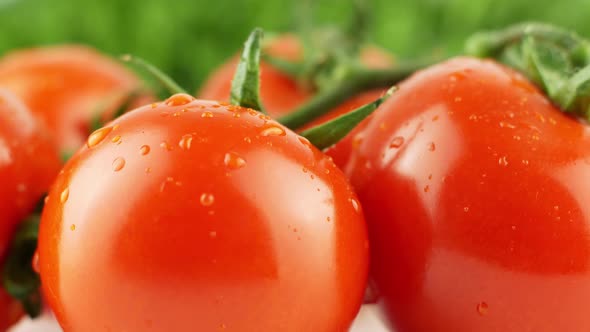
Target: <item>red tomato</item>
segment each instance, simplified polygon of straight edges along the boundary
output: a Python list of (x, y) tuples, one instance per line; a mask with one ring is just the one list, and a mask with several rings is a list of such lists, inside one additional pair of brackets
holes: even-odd
[(180, 94), (166, 101), (129, 112), (89, 137), (87, 145), (70, 160), (51, 191), (41, 222), (39, 245), (39, 261), (44, 292), (64, 331), (218, 331), (346, 331), (361, 304), (368, 268), (368, 249), (364, 221), (356, 197), (344, 176), (332, 162), (304, 139), (254, 110), (199, 100)]
[[(54, 134), (58, 144), (62, 150), (74, 150), (80, 147), (88, 135), (90, 122), (102, 109), (107, 117), (113, 113), (129, 93), (140, 88), (140, 81), (122, 65), (92, 49), (82, 46), (68, 45), (31, 49), (12, 52), (0, 59), (0, 86), (9, 89), (22, 99), (36, 115), (40, 117)], [(145, 102), (150, 97), (144, 96), (141, 101)]]
[[(37, 202), (48, 189), (52, 181), (59, 171), (60, 161), (55, 145), (24, 104), (8, 91), (0, 89), (0, 235), (0, 262), (4, 259), (13, 235), (20, 221), (32, 212)], [(0, 290), (0, 330), (5, 330), (17, 320), (22, 313), (22, 309), (18, 303), (10, 298), (4, 290)]]
[[(261, 61), (260, 93), (261, 99), (266, 109), (271, 116), (276, 117), (287, 114), (306, 102), (313, 96), (312, 92), (299, 85), (297, 81), (288, 75)], [(215, 100), (229, 100), (232, 79), (235, 72), (238, 60), (237, 55), (212, 73), (198, 93), (199, 98)], [(301, 46), (298, 38), (293, 35), (286, 34), (273, 39), (265, 49), (266, 53), (283, 60), (297, 61), (302, 58)], [(371, 102), (380, 97), (387, 89), (368, 92), (355, 96), (348, 101), (312, 123), (317, 125)], [(363, 49), (361, 60), (368, 66), (372, 68), (385, 68), (393, 66), (394, 61), (391, 55), (376, 47), (371, 46)], [(332, 148), (325, 152), (334, 159), (335, 163), (339, 166), (343, 166), (348, 159), (354, 135), (359, 132), (362, 126)], [(304, 129), (312, 127), (308, 125)]]
[(372, 273), (380, 292), (386, 314), (395, 331), (519, 331), (590, 331), (590, 319), (586, 307), (590, 293), (590, 173), (590, 128), (587, 123), (564, 115), (538, 90), (521, 75), (494, 62), (465, 58), (458, 58), (421, 71), (400, 85), (400, 89), (386, 102), (367, 126), (363, 140), (347, 168), (362, 203), (369, 228)]

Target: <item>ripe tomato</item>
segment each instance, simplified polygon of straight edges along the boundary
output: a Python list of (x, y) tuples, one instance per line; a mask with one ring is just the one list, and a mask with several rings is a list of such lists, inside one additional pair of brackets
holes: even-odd
[(180, 94), (166, 101), (129, 112), (89, 137), (87, 145), (68, 162), (52, 189), (40, 223), (39, 260), (44, 294), (65, 331), (218, 331), (346, 331), (362, 302), (368, 266), (368, 249), (364, 222), (356, 197), (344, 176), (332, 162), (304, 139), (254, 110), (199, 100)]
[(521, 75), (492, 61), (458, 58), (421, 71), (400, 85), (400, 89), (382, 107), (366, 128), (363, 140), (347, 168), (365, 211), (371, 244), (372, 275), (380, 292), (386, 314), (396, 331), (590, 331), (590, 319), (586, 307), (590, 293), (590, 154), (590, 128), (587, 123), (564, 115), (538, 90)]
[[(122, 65), (85, 46), (66, 45), (15, 51), (0, 59), (0, 87), (7, 88), (20, 97), (31, 110), (42, 119), (53, 133), (61, 150), (74, 150), (79, 148), (87, 137), (91, 120), (103, 109), (107, 118), (118, 108), (128, 94), (140, 87), (140, 81)], [(145, 102), (150, 97), (144, 96), (141, 101)]]
[[(260, 95), (266, 109), (271, 116), (276, 117), (287, 114), (305, 103), (313, 96), (312, 92), (299, 85), (295, 79), (261, 60)], [(212, 73), (198, 93), (199, 98), (215, 100), (229, 100), (231, 83), (238, 61), (238, 57), (234, 57)], [(292, 61), (299, 61), (302, 57), (302, 49), (298, 38), (293, 35), (286, 34), (273, 39), (265, 49), (266, 53), (283, 60)], [(354, 97), (317, 120), (302, 129), (307, 129), (314, 125), (318, 125), (379, 98), (386, 89), (367, 92)], [(377, 47), (370, 46), (363, 49), (361, 60), (371, 68), (385, 68), (393, 66), (393, 57)], [(356, 130), (325, 153), (334, 158), (335, 163), (339, 166), (343, 166), (348, 159), (354, 135), (358, 133), (363, 124), (359, 124)]]
[[(60, 169), (60, 160), (55, 146), (53, 142), (24, 104), (8, 91), (0, 89), (0, 235), (0, 262), (4, 260), (8, 248), (16, 228), (21, 220), (31, 213), (38, 201), (47, 190)], [(0, 330), (5, 330), (17, 320), (22, 315), (22, 309), (18, 303), (10, 298), (2, 288), (0, 292)]]

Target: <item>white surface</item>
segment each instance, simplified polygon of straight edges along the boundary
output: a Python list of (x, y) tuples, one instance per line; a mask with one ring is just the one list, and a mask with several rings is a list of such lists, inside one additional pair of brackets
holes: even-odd
[[(374, 305), (364, 305), (361, 309), (356, 320), (351, 328), (350, 332), (389, 332), (385, 326), (380, 320)], [(63, 332), (51, 315), (47, 314), (34, 321), (27, 319), (25, 319), (16, 326), (12, 328), (9, 332)]]

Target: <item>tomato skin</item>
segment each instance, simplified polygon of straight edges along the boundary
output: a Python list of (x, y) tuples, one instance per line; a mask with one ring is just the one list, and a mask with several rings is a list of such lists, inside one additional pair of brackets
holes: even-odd
[[(23, 100), (28, 107), (42, 120), (55, 136), (60, 149), (67, 151), (76, 150), (83, 144), (87, 136), (91, 120), (100, 112), (104, 112), (104, 117), (108, 118), (121, 104), (127, 95), (141, 86), (136, 76), (122, 65), (90, 48), (77, 45), (62, 45), (14, 51), (0, 58), (0, 86), (10, 90)], [(145, 95), (137, 99), (142, 104), (152, 100), (152, 96)]]
[(368, 270), (368, 247), (364, 222), (356, 197), (343, 174), (329, 159), (303, 139), (262, 114), (234, 106), (176, 95), (169, 102), (144, 107), (130, 112), (111, 123), (99, 144), (96, 133), (90, 137), (91, 147), (85, 146), (67, 164), (52, 189), (41, 222), (39, 242), (39, 262), (44, 293), (65, 331), (218, 331), (346, 331), (361, 304)]
[[(12, 238), (20, 221), (24, 219), (34, 208), (38, 201), (47, 190), (59, 170), (61, 161), (53, 141), (44, 129), (29, 111), (24, 104), (8, 91), (0, 88), (0, 236), (0, 263), (4, 260)], [(22, 314), (22, 309), (19, 303), (10, 297), (4, 290), (0, 288), (0, 330), (5, 330), (17, 321)]]
[(368, 225), (371, 248), (371, 272), (381, 295), (382, 307), (395, 331), (590, 331), (590, 318), (585, 309), (590, 293), (590, 213), (587, 202), (590, 197), (590, 128), (587, 123), (567, 117), (552, 105), (547, 98), (522, 76), (494, 62), (465, 58), (457, 58), (422, 71), (402, 83), (399, 90), (385, 103), (367, 126), (363, 140), (352, 156), (347, 171), (363, 205)]

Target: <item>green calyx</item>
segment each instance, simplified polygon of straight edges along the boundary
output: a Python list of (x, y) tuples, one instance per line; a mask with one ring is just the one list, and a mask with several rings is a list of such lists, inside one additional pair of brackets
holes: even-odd
[(581, 37), (575, 33), (562, 28), (546, 24), (536, 23), (523, 23), (502, 30), (478, 33), (472, 36), (466, 43), (466, 51), (469, 55), (494, 58), (505, 64), (522, 72), (545, 92), (552, 101), (564, 111), (590, 119), (590, 41)]
[(261, 43), (263, 36), (263, 30), (257, 27), (250, 35), (245, 43), (237, 68), (232, 81), (230, 97), (230, 103), (244, 107), (255, 109), (265, 114), (259, 95), (260, 85), (260, 67)]
[(30, 216), (21, 223), (14, 237), (5, 262), (4, 262), (2, 283), (5, 289), (10, 295), (22, 303), (23, 308), (28, 315), (33, 318), (40, 314), (42, 307), (41, 298), (39, 289), (40, 285), (40, 279), (38, 275), (32, 268), (32, 260), (37, 248), (38, 232), (40, 215), (36, 213)]
[(392, 93), (398, 89), (395, 86), (391, 88), (380, 98), (371, 103), (365, 105), (350, 112), (318, 126), (307, 130), (300, 133), (300, 135), (306, 138), (315, 146), (319, 149), (322, 150), (335, 144), (343, 138), (362, 121), (376, 110)]

